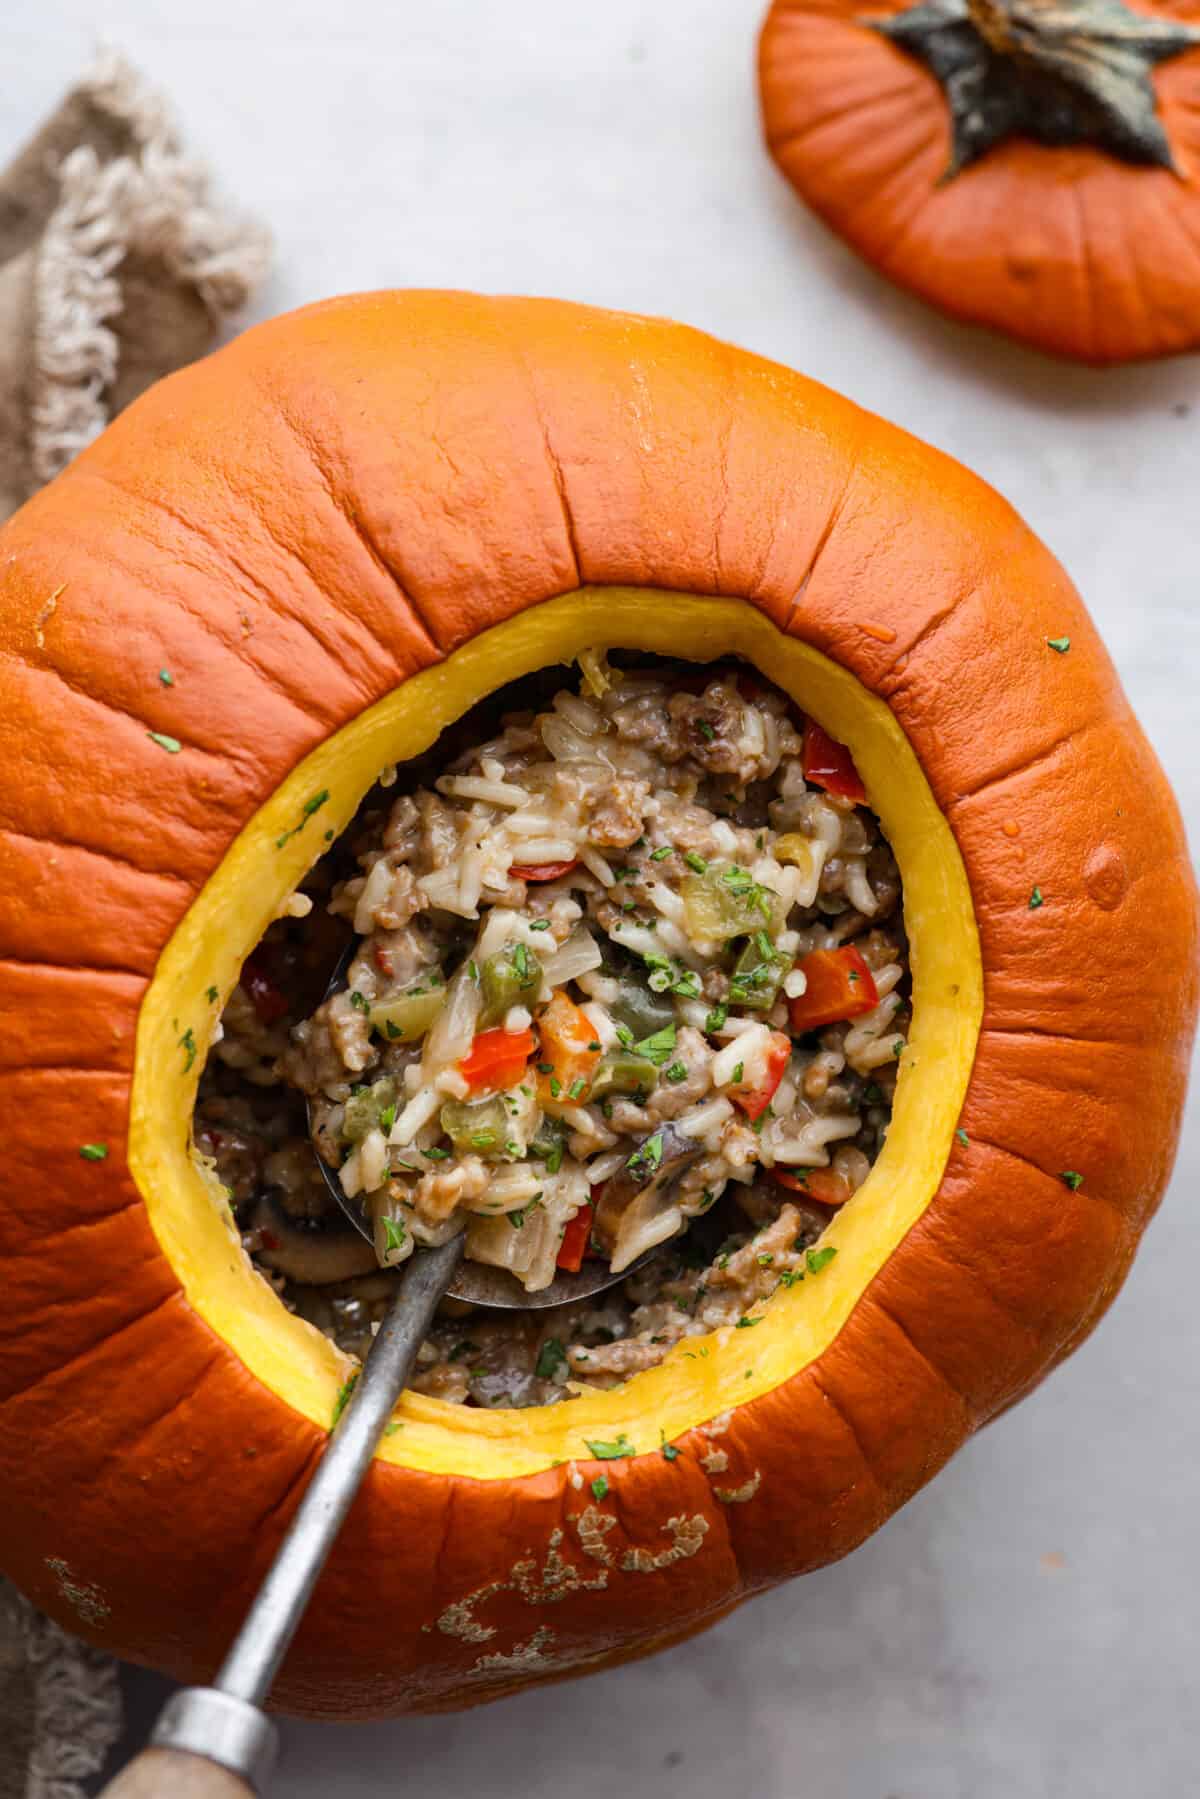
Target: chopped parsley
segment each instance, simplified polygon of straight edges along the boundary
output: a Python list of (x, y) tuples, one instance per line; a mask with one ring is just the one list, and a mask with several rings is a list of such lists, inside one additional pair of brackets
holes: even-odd
[(407, 1241), (407, 1231), (403, 1221), (392, 1217), (383, 1217), (382, 1222), (384, 1235), (385, 1251), (390, 1251), (402, 1249)]
[(1028, 904), (1030, 910), (1038, 909), (1044, 905), (1044, 897), (1043, 892), (1039, 885), (1035, 885), (1032, 890)]
[(276, 839), (275, 848), (282, 848), (293, 837), (301, 832), (309, 821), (329, 799), (329, 790), (322, 789), (307, 800), (303, 805), (299, 822)]
[(838, 1253), (836, 1248), (831, 1245), (820, 1249), (808, 1249), (805, 1256), (808, 1273), (815, 1275), (819, 1273), (832, 1262)]
[(184, 1049), (186, 1058), (185, 1063), (185, 1072), (190, 1071), (198, 1054), (193, 1029), (189, 1026), (181, 1035), (178, 1040), (179, 1046)]
[(720, 1030), (727, 1021), (729, 1007), (723, 1003), (719, 1003), (708, 1012), (704, 1028), (706, 1033), (714, 1034)]
[(1060, 1173), (1059, 1178), (1065, 1185), (1073, 1191), (1077, 1191), (1082, 1185), (1084, 1181), (1084, 1175), (1071, 1169)]
[(349, 1002), (352, 1008), (365, 1015), (369, 1015), (371, 1008), (370, 1003), (367, 999), (358, 989), (349, 991)]
[(219, 997), (219, 989), (214, 985), (210, 985), (206, 990), (206, 997), (210, 1004), (215, 1004)]
[(646, 1139), (643, 1143), (628, 1159), (625, 1165), (628, 1171), (637, 1178), (650, 1177), (657, 1171), (661, 1163), (664, 1145), (663, 1131), (659, 1130)]
[(738, 1320), (735, 1328), (740, 1330), (752, 1328), (762, 1322), (761, 1315), (757, 1317), (744, 1316)]
[(174, 685), (174, 678), (170, 671), (165, 667), (159, 670), (158, 678), (163, 685), (169, 687)]
[(663, 1458), (668, 1462), (672, 1462), (680, 1456), (681, 1452), (675, 1445), (667, 1442), (665, 1438), (665, 1430), (660, 1430), (660, 1447)]
[(898, 1060), (902, 1056), (905, 1046), (905, 1039), (902, 1037), (898, 1037), (893, 1041), (892, 1048), (894, 1058)]
[(960, 1144), (965, 1147), (969, 1146), (969, 1138), (968, 1134), (964, 1128), (960, 1127), (955, 1130), (955, 1135)]
[(547, 1380), (554, 1379), (558, 1371), (568, 1366), (568, 1360), (564, 1346), (560, 1340), (552, 1337), (545, 1340), (541, 1346), (535, 1367), (535, 1372), (538, 1377)]
[(613, 1460), (633, 1455), (637, 1452), (625, 1433), (620, 1433), (616, 1439), (611, 1441), (595, 1440), (585, 1440), (586, 1447), (593, 1457), (600, 1460)]
[(657, 1066), (661, 1066), (676, 1048), (676, 1025), (671, 1023), (636, 1044), (636, 1052)]
[(677, 1084), (687, 1078), (688, 1070), (686, 1064), (681, 1061), (677, 1060), (664, 1070), (663, 1079), (673, 1084)]
[(340, 1420), (353, 1394), (359, 1379), (359, 1371), (356, 1370), (338, 1390), (331, 1420), (331, 1429), (335, 1428)]
[(379, 1115), (379, 1127), (385, 1133), (390, 1132), (395, 1123), (397, 1111), (396, 1103), (392, 1102), (383, 1108)]
[(85, 1160), (95, 1162), (101, 1161), (107, 1158), (109, 1151), (107, 1143), (87, 1143), (79, 1146), (79, 1155)]
[(591, 1481), (590, 1486), (593, 1497), (598, 1501), (602, 1501), (609, 1492), (609, 1482), (606, 1476), (600, 1474)]
[(147, 735), (150, 740), (171, 755), (180, 753), (182, 746), (179, 740), (169, 735), (155, 731), (148, 731)]
[(1060, 654), (1064, 654), (1068, 652), (1071, 646), (1071, 640), (1068, 635), (1055, 638), (1047, 638), (1045, 641), (1050, 648)]

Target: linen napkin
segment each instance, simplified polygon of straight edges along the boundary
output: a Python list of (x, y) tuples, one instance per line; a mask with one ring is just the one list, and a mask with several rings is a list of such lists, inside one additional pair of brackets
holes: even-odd
[[(267, 270), (271, 243), (263, 227), (224, 208), (212, 195), (206, 170), (185, 154), (165, 102), (122, 57), (106, 51), (0, 175), (0, 520), (64, 467), (127, 404), (156, 379), (209, 350), (228, 316), (246, 302)], [(0, 1799), (83, 1799), (81, 1782), (98, 1771), (119, 1732), (121, 1720), (116, 1664), (40, 1615), (0, 1577)]]

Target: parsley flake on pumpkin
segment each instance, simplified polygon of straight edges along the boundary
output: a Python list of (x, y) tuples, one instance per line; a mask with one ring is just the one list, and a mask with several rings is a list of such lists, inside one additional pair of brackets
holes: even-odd
[(606, 1460), (614, 1460), (634, 1455), (636, 1451), (625, 1433), (620, 1433), (616, 1439), (611, 1441), (599, 1440), (585, 1440), (586, 1447), (595, 1459)]

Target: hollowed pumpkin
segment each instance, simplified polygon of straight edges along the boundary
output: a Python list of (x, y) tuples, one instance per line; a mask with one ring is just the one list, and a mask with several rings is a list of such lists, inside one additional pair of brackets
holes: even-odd
[[(1052, 558), (997, 496), (950, 461), (801, 378), (677, 326), (546, 303), (398, 293), (333, 302), (268, 324), (151, 392), (0, 533), (5, 782), (0, 890), (0, 1098), (6, 1177), (0, 1216), (0, 1486), (4, 1567), (42, 1607), (98, 1643), (191, 1680), (212, 1673), (325, 1441), (345, 1358), (281, 1305), (244, 1259), (226, 1209), (190, 1156), (188, 1122), (205, 1043), (244, 954), (385, 763), (418, 753), (482, 694), (596, 643), (705, 660), (736, 652), (756, 664), (851, 750), (901, 867), (914, 975), (914, 1018), (887, 1149), (827, 1235), (840, 1253), (819, 1279), (776, 1294), (760, 1327), (687, 1342), (623, 1387), (541, 1410), (480, 1412), (408, 1395), (344, 1532), (275, 1690), (278, 1704), (310, 1715), (361, 1717), (460, 1705), (639, 1654), (687, 1636), (755, 1590), (843, 1555), (887, 1519), (981, 1423), (1029, 1389), (1087, 1333), (1115, 1294), (1171, 1167), (1196, 1001), (1196, 900), (1174, 803), (1076, 595)], [(633, 1453), (597, 1463), (586, 1445), (625, 1437)]]
[(758, 67), (768, 148), (791, 185), (828, 225), (890, 278), (957, 318), (992, 327), (1047, 351), (1102, 365), (1183, 351), (1200, 341), (1200, 12), (1185, 0), (915, 0), (773, 0), (762, 30)]

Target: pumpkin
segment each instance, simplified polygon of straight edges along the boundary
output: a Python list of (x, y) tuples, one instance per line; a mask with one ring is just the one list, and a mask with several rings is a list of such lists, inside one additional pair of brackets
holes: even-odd
[(840, 1253), (819, 1278), (777, 1293), (758, 1328), (691, 1339), (624, 1386), (529, 1411), (466, 1409), (407, 1394), (336, 1548), (274, 1691), (286, 1710), (341, 1719), (461, 1706), (676, 1643), (768, 1585), (841, 1557), (883, 1523), (983, 1423), (1025, 1393), (1088, 1334), (1118, 1289), (1171, 1168), (1197, 996), (1197, 903), (1174, 802), (1079, 600), (1058, 565), (1000, 498), (953, 462), (801, 377), (676, 325), (548, 302), (400, 292), (334, 301), (264, 325), (150, 391), (0, 533), (5, 782), (0, 897), (0, 1097), (6, 1174), (0, 1217), (0, 1501), (3, 1569), (49, 1614), (97, 1644), (190, 1681), (211, 1676), (322, 1452), (348, 1365), (330, 1341), (287, 1312), (242, 1254), (229, 1214), (188, 1152), (193, 1092), (222, 999), (276, 909), (385, 764), (419, 753), (478, 696), (599, 644), (705, 659), (741, 655), (779, 682), (853, 758), (900, 862), (914, 968), (914, 1020), (885, 1153), (825, 1236)]
[(1044, 350), (1102, 365), (1175, 352), (1200, 344), (1200, 9), (1148, 0), (878, 0), (773, 0), (760, 37), (760, 83), (767, 145), (786, 178), (824, 221), (886, 275), (956, 318), (992, 327)]

